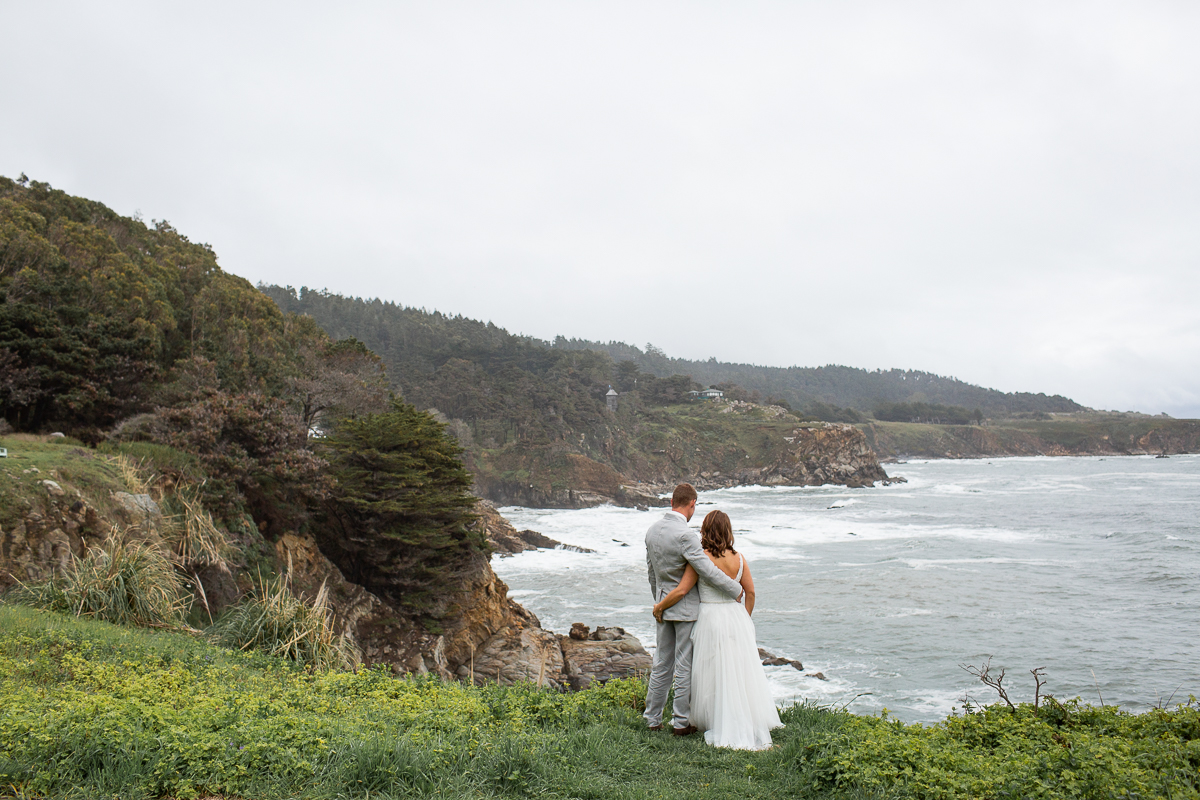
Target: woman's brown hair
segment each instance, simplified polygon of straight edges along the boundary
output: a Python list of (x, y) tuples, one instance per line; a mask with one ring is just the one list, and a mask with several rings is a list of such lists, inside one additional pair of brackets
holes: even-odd
[(733, 554), (737, 552), (733, 547), (734, 538), (730, 519), (727, 514), (719, 510), (713, 510), (706, 515), (701, 526), (702, 547), (716, 557), (721, 557), (727, 550)]

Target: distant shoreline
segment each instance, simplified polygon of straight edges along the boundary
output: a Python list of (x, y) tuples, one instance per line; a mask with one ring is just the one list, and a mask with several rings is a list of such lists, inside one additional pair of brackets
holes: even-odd
[(1073, 416), (1042, 420), (1013, 419), (992, 421), (984, 425), (939, 425), (919, 423), (875, 422), (858, 424), (882, 464), (910, 459), (944, 459), (1019, 456), (1074, 456), (1171, 455), (1200, 452), (1200, 421), (1146, 416), (1102, 415)]

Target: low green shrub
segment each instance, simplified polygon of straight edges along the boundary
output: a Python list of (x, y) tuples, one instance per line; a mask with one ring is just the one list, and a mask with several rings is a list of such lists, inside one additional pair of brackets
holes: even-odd
[(180, 633), (133, 629), (0, 604), (0, 796), (51, 798), (193, 798), (203, 796), (262, 798), (449, 798), (534, 797), (556, 799), (897, 798), (1196, 798), (1200, 748), (1200, 711), (1192, 706), (1136, 714), (1072, 703), (985, 709), (928, 727), (799, 705), (784, 708), (771, 751), (743, 752), (707, 747), (700, 738), (648, 732), (639, 713), (645, 682), (625, 679), (567, 695), (529, 685), (477, 687), (430, 678), (396, 678), (385, 670), (322, 671), (255, 652), (217, 648)]
[(808, 743), (796, 755), (796, 765), (812, 790), (838, 793), (858, 791), (932, 800), (947, 798), (1071, 798), (1200, 797), (1200, 709), (1192, 705), (1134, 715), (1111, 706), (1099, 708), (1051, 700), (1039, 710), (1026, 703), (1013, 710), (997, 704), (930, 726), (847, 714), (839, 728)]

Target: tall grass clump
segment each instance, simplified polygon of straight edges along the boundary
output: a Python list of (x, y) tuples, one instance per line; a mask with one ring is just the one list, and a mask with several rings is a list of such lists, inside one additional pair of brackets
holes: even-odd
[(163, 533), (164, 543), (169, 549), (173, 560), (179, 569), (190, 575), (204, 609), (212, 623), (212, 611), (198, 572), (203, 568), (215, 568), (227, 574), (231, 573), (230, 560), (234, 555), (235, 549), (226, 531), (217, 525), (202, 504), (198, 489), (178, 491), (164, 500), (164, 506), (179, 511), (166, 519)]
[(102, 546), (91, 548), (82, 559), (76, 558), (63, 574), (39, 584), (21, 585), (11, 596), (12, 601), (44, 609), (126, 625), (173, 628), (181, 625), (190, 599), (171, 561), (154, 544), (129, 540), (115, 529)]
[(229, 562), (234, 550), (227, 533), (215, 523), (211, 515), (203, 506), (197, 493), (193, 491), (179, 491), (170, 500), (179, 507), (180, 513), (173, 520), (166, 533), (165, 537), (177, 563), (191, 572), (200, 567), (214, 567), (226, 573), (230, 572)]
[(335, 632), (334, 616), (328, 602), (328, 590), (324, 582), (311, 604), (291, 591), (288, 575), (267, 580), (260, 575), (250, 596), (228, 611), (209, 631), (212, 640), (223, 646), (245, 650), (256, 650), (291, 659), (298, 663), (320, 669), (351, 669), (359, 663), (360, 655), (350, 638)]
[(147, 478), (144, 473), (142, 462), (123, 454), (115, 455), (112, 460), (119, 472), (122, 481), (132, 494), (148, 494), (153, 478)]

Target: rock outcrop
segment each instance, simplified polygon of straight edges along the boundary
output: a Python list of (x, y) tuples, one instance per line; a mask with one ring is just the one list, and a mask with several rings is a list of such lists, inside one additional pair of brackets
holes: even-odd
[(503, 557), (508, 557), (520, 552), (541, 549), (562, 549), (584, 553), (596, 552), (590, 549), (563, 543), (532, 530), (518, 530), (497, 511), (493, 503), (485, 500), (479, 500), (474, 511), (480, 516), (477, 524), (491, 546), (494, 554)]
[[(735, 468), (726, 472), (718, 470), (705, 470), (693, 475), (684, 475), (679, 479), (691, 483), (699, 490), (711, 490), (741, 485), (792, 486), (844, 485), (851, 488), (874, 486), (876, 482), (905, 482), (905, 478), (888, 476), (861, 430), (849, 424), (819, 422), (798, 424), (788, 429), (782, 437), (783, 445), (765, 464)], [(655, 485), (650, 483), (647, 488), (664, 494), (670, 492), (676, 484), (672, 481)]]
[(293, 589), (312, 597), (325, 583), (339, 628), (359, 646), (365, 662), (390, 664), (396, 673), (433, 673), (442, 677), (505, 684), (527, 681), (559, 689), (584, 688), (593, 682), (634, 675), (649, 669), (651, 659), (638, 640), (619, 628), (598, 628), (580, 641), (543, 629), (537, 617), (507, 596), (507, 587), (482, 557), (461, 569), (455, 612), (441, 617), (444, 627), (436, 633), (422, 629), (378, 596), (351, 582), (321, 552), (312, 538), (287, 534), (276, 543), (277, 558), (291, 570)]
[(787, 439), (789, 447), (784, 455), (760, 470), (757, 482), (764, 485), (789, 485), (793, 486), (839, 484), (854, 488), (873, 485), (877, 481), (890, 480), (861, 431), (852, 425), (826, 422), (796, 427)]
[(46, 580), (71, 564), (73, 557), (81, 557), (89, 546), (102, 542), (111, 527), (92, 505), (76, 492), (64, 489), (55, 482), (57, 492), (45, 486), (45, 496), (40, 504), (28, 506), (15, 522), (0, 526), (0, 593), (19, 582), (28, 583)]
[(574, 623), (570, 635), (558, 637), (563, 656), (563, 673), (566, 682), (572, 689), (583, 689), (595, 681), (605, 681), (611, 678), (648, 673), (652, 665), (651, 658), (638, 639), (619, 627), (609, 628), (600, 627), (589, 633), (581, 623)]

